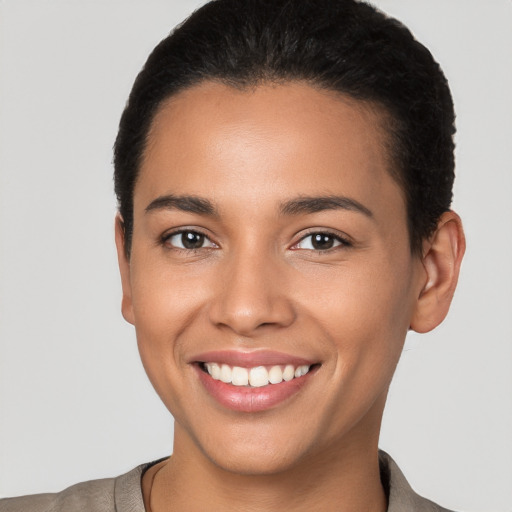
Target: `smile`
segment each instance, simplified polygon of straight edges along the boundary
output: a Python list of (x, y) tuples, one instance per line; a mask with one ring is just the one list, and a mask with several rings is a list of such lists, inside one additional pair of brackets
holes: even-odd
[(258, 366), (250, 368), (235, 366), (232, 367), (226, 364), (219, 364), (214, 362), (202, 363), (202, 368), (215, 380), (235, 386), (251, 387), (255, 388), (262, 387), (272, 384), (279, 384), (284, 381), (287, 382), (305, 375), (310, 371), (310, 365), (304, 365), (296, 366), (289, 364), (285, 366), (275, 365), (268, 368), (264, 366)]
[(203, 388), (214, 401), (223, 408), (238, 412), (249, 413), (262, 412), (277, 407), (294, 398), (311, 380), (320, 368), (321, 364), (298, 357), (269, 351), (260, 351), (247, 353), (236, 351), (218, 351), (200, 355), (192, 361)]

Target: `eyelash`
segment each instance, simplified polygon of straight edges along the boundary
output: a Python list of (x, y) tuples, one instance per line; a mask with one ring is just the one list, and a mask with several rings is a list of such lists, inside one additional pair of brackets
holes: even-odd
[[(348, 239), (344, 237), (339, 234), (335, 233), (325, 230), (314, 230), (301, 237), (301, 239), (291, 248), (294, 250), (300, 250), (299, 245), (306, 240), (315, 236), (324, 236), (328, 237), (334, 241), (332, 242), (338, 244), (326, 249), (315, 249), (314, 247), (302, 249), (319, 253), (330, 253), (330, 252), (345, 248), (349, 248), (353, 246), (352, 242)], [(313, 246), (315, 242), (311, 241), (310, 245)]]
[[(218, 247), (208, 236), (200, 231), (193, 229), (182, 229), (164, 234), (161, 238), (160, 243), (164, 246), (169, 247), (173, 250), (178, 251), (192, 252), (194, 253), (203, 249), (212, 249)], [(199, 247), (195, 248), (179, 247), (169, 242), (174, 237), (181, 235), (182, 238), (185, 234), (189, 234), (201, 237), (203, 237), (203, 243), (208, 240), (211, 245), (207, 247)]]
[[(170, 246), (173, 250), (189, 252), (196, 252), (202, 249), (213, 249), (219, 247), (208, 236), (200, 231), (192, 229), (183, 229), (164, 234), (161, 238), (160, 243), (164, 246)], [(302, 249), (319, 253), (326, 253), (338, 250), (339, 249), (352, 247), (353, 244), (346, 238), (332, 232), (319, 230), (317, 231), (312, 231), (303, 236), (298, 242), (291, 247), (292, 250), (298, 250)], [(208, 240), (211, 245), (204, 247), (197, 247), (193, 248), (179, 247), (169, 242), (174, 237), (181, 235), (182, 239), (185, 234), (202, 237), (202, 243)], [(310, 242), (311, 248), (300, 248), (299, 245), (309, 238), (314, 237), (315, 236), (328, 237), (335, 246), (324, 249), (319, 249), (314, 247), (314, 241)]]

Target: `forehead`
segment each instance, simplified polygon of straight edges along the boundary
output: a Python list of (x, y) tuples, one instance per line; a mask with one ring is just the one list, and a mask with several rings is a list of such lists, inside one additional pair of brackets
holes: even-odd
[(159, 109), (152, 124), (135, 194), (135, 203), (142, 194), (147, 202), (161, 193), (196, 194), (207, 193), (215, 199), (227, 199), (235, 191), (242, 192), (247, 203), (261, 203), (279, 199), (286, 200), (288, 196), (342, 193), (362, 197), (378, 194), (387, 189), (400, 196), (401, 192), (391, 177), (386, 135), (382, 127), (385, 115), (376, 107), (333, 92), (315, 88), (304, 83), (268, 84), (242, 90), (214, 82), (206, 82), (185, 90), (167, 100)]

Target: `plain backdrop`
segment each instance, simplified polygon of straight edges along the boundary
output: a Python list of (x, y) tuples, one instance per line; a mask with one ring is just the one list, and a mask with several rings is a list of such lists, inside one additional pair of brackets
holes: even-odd
[[(121, 295), (113, 239), (115, 201), (112, 189), (112, 147), (119, 118), (135, 76), (154, 45), (201, 2), (190, 0), (5, 0), (0, 3), (0, 496), (59, 490), (80, 480), (116, 475), (172, 452), (173, 420), (154, 393), (139, 362), (133, 329), (120, 316)], [(438, 59), (451, 83), (457, 114), (457, 176), (454, 207), (462, 216), (467, 233), (467, 253), (453, 307), (445, 323), (432, 334), (410, 335), (391, 390), (380, 445), (393, 455), (416, 490), (447, 507), (470, 512), (512, 511), (512, 3), (508, 0), (379, 0), (375, 4), (405, 22)]]

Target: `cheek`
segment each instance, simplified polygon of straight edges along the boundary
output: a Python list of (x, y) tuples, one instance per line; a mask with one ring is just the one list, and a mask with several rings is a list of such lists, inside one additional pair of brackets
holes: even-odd
[(206, 293), (207, 287), (197, 285), (197, 280), (186, 273), (178, 270), (171, 270), (169, 266), (157, 261), (143, 260), (134, 255), (132, 262), (132, 299), (138, 347), (144, 367), (151, 381), (158, 392), (165, 387), (164, 382), (175, 377), (177, 367), (183, 368), (187, 366), (183, 360), (181, 347), (183, 343), (181, 334), (196, 325), (196, 320), (207, 300)]
[(401, 264), (387, 265), (381, 261), (369, 261), (362, 264), (325, 270), (307, 278), (303, 286), (304, 292), (302, 298), (303, 302), (309, 302), (326, 324), (337, 324), (341, 333), (346, 332), (355, 335), (359, 330), (373, 332), (378, 336), (390, 329), (403, 332), (412, 308), (411, 287), (411, 266), (405, 261)]
[(132, 266), (132, 299), (136, 325), (141, 327), (144, 331), (155, 334), (168, 332), (173, 333), (179, 332), (186, 324), (191, 322), (206, 300), (207, 286), (203, 286), (204, 276), (198, 275), (189, 269), (173, 268), (160, 258), (151, 260), (148, 258), (141, 261), (135, 260)]
[(335, 350), (343, 371), (351, 372), (351, 368), (365, 367), (368, 372), (375, 368), (377, 374), (384, 373), (390, 377), (400, 354), (408, 329), (414, 301), (412, 297), (412, 268), (409, 260), (404, 258), (392, 264), (386, 264), (385, 259), (381, 257), (380, 261), (369, 261), (357, 266), (338, 269), (322, 279), (323, 285), (321, 290), (310, 296), (310, 314), (324, 331), (331, 344), (331, 350)]

